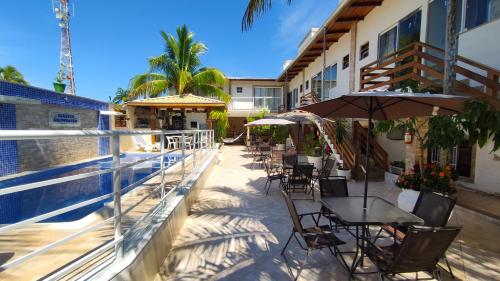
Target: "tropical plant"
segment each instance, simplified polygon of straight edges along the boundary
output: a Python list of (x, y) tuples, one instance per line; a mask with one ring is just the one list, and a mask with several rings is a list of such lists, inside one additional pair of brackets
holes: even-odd
[(0, 67), (0, 80), (4, 80), (4, 81), (16, 83), (25, 85), (29, 85), (29, 83), (25, 80), (23, 76), (14, 66), (8, 65), (4, 67)]
[(134, 98), (141, 95), (146, 95), (151, 97), (156, 96), (174, 91), (177, 95), (182, 96), (186, 93), (192, 93), (198, 95), (213, 95), (217, 96), (226, 102), (230, 101), (230, 96), (222, 90), (226, 80), (224, 74), (219, 70), (215, 68), (205, 67), (201, 67), (201, 63), (200, 56), (206, 52), (207, 48), (203, 43), (194, 40), (194, 34), (184, 25), (176, 29), (177, 38), (170, 34), (161, 31), (161, 35), (164, 41), (165, 47), (165, 51), (161, 55), (149, 58), (149, 72), (144, 74), (137, 75), (131, 79), (131, 90), (129, 94), (129, 98)]
[(215, 130), (216, 137), (219, 141), (226, 137), (227, 133), (227, 128), (229, 127), (229, 123), (227, 110), (223, 109), (215, 109), (211, 111), (210, 110), (209, 117), (210, 119), (214, 120)]
[(314, 157), (321, 156), (324, 144), (324, 140), (321, 136), (321, 138), (317, 138), (314, 133), (309, 133), (305, 135), (305, 142), (303, 145), (303, 149), (307, 156), (316, 156)]
[[(261, 135), (270, 135), (271, 126), (254, 126), (250, 128), (250, 132), (254, 134)], [(269, 113), (269, 111), (265, 109), (262, 109), (260, 112), (253, 116), (250, 116), (246, 118), (247, 122), (251, 122), (255, 121), (259, 119), (265, 118)]]
[(337, 119), (335, 119), (335, 123), (334, 130), (336, 141), (340, 144), (346, 139), (349, 133), (348, 134), (347, 122), (345, 119), (339, 118)]
[[(259, 16), (268, 10), (272, 7), (272, 0), (249, 0), (248, 4), (243, 17), (242, 22), (242, 30), (245, 31), (250, 29), (253, 24), (254, 20), (257, 16)], [(287, 4), (291, 4), (292, 0), (285, 0)]]
[(124, 89), (120, 87), (116, 89), (115, 95), (111, 100), (111, 96), (110, 98), (111, 102), (118, 105), (127, 102), (130, 91), (129, 89)]
[(271, 131), (272, 129), (272, 139), (274, 143), (279, 144), (284, 144), (289, 135), (289, 131), (287, 126), (272, 126)]

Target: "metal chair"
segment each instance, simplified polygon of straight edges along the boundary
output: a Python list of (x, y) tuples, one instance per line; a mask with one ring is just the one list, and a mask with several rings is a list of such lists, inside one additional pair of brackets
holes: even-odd
[[(322, 198), (335, 197), (349, 197), (347, 182), (346, 178), (342, 176), (328, 176), (330, 177), (320, 178), (319, 180), (320, 194)], [(337, 230), (338, 224), (342, 224), (341, 223), (336, 216), (323, 206), (322, 206), (320, 210), (321, 215), (328, 219), (330, 222), (330, 224), (333, 228), (332, 221), (335, 225), (335, 229)]]
[(268, 194), (273, 181), (279, 181), (279, 186), (280, 188), (284, 187), (286, 177), (280, 170), (281, 167), (272, 167), (272, 165), (271, 161), (265, 161), (264, 163), (267, 175), (267, 178), (266, 183), (264, 187), (266, 190), (266, 197)]
[(309, 163), (307, 164), (295, 164), (292, 171), (291, 175), (288, 176), (286, 188), (287, 192), (295, 191), (298, 185), (305, 193), (312, 192), (312, 196), (314, 200), (314, 192), (312, 184), (314, 165)]
[(414, 272), (416, 273), (416, 279), (418, 279), (418, 272), (424, 271), (431, 273), (434, 278), (440, 280), (440, 274), (437, 268), (438, 261), (445, 255), (445, 253), (460, 231), (460, 228), (410, 228), (401, 244), (394, 244), (387, 246), (381, 247), (374, 244), (370, 244), (367, 250), (367, 254), (377, 267), (380, 273), (382, 280), (389, 275)]
[[(310, 213), (298, 214), (295, 206), (293, 202), (286, 192), (282, 191), (284, 197), (292, 220), (293, 225), (292, 232), (280, 254), (284, 257), (291, 276), (296, 281), (313, 250), (320, 250), (326, 248), (328, 248), (332, 255), (337, 256), (337, 252), (339, 252), (338, 246), (345, 244), (345, 242), (336, 237), (334, 233), (332, 233), (328, 225), (318, 226), (319, 216), (317, 220), (315, 216), (320, 214), (318, 212)], [(294, 277), (292, 272), (288, 264), (285, 253), (286, 250), (291, 240), (293, 236), (301, 248), (307, 252), (306, 258), (301, 263), (297, 272), (297, 276)], [(316, 226), (304, 228), (301, 221), (306, 216), (311, 216)], [(345, 261), (341, 255), (339, 255), (345, 265)], [(303, 243), (300, 243), (302, 239)]]
[[(450, 197), (432, 192), (420, 192), (419, 196), (416, 202), (412, 213), (424, 220), (424, 226), (429, 227), (445, 227), (450, 217), (456, 202), (456, 200)], [(398, 241), (405, 239), (407, 228), (405, 227), (401, 227), (395, 228), (391, 226), (383, 226), (379, 233), (383, 230), (390, 234), (392, 236)], [(451, 276), (454, 280), (454, 275), (448, 260), (446, 256), (442, 257), (445, 261)]]
[(253, 160), (251, 165), (250, 168), (253, 168), (254, 163), (258, 163), (262, 166), (267, 159), (271, 157), (272, 153), (272, 149), (271, 146), (265, 145), (259, 145), (257, 149), (253, 155)]

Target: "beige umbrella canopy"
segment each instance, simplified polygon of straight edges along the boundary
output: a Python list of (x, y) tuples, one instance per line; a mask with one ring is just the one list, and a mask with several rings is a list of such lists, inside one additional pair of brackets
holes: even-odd
[[(385, 92), (365, 92), (361, 93), (344, 95), (337, 98), (306, 106), (299, 108), (302, 110), (311, 112), (325, 118), (366, 118), (371, 123), (372, 119), (385, 120), (422, 116), (443, 115), (451, 115), (462, 111), (464, 101), (468, 98), (462, 96), (433, 94), (410, 93), (390, 92)], [(367, 199), (368, 178), (371, 134), (371, 127), (369, 124), (367, 137), (365, 169), (364, 200), (363, 208), (366, 209)]]
[(262, 118), (264, 119), (259, 119), (245, 124), (245, 126), (264, 126), (279, 125), (283, 125), (283, 126), (287, 125), (291, 125), (295, 124), (295, 122), (284, 119), (278, 118)]
[(275, 116), (278, 118), (285, 119), (291, 121), (299, 123), (309, 123), (309, 122), (322, 124), (323, 123), (323, 119), (319, 116), (313, 113), (307, 111), (301, 110), (293, 110), (293, 111), (282, 113)]

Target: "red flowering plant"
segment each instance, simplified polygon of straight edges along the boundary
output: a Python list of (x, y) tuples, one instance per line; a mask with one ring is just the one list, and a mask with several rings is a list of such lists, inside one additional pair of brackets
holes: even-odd
[(454, 169), (449, 164), (442, 167), (436, 163), (425, 165), (423, 165), (423, 169), (421, 172), (418, 165), (415, 166), (413, 170), (414, 173), (402, 175), (397, 179), (396, 185), (401, 188), (406, 189), (410, 189), (418, 191), (422, 191), (435, 192), (445, 194), (452, 194), (456, 192), (453, 181), (457, 179), (458, 177)]

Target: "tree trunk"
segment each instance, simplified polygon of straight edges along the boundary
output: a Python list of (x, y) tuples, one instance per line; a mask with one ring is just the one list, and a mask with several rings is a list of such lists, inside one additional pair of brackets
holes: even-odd
[(453, 94), (453, 81), (457, 78), (453, 68), (456, 63), (456, 59), (458, 51), (458, 34), (456, 26), (458, 0), (447, 0), (447, 24), (446, 29), (445, 52), (445, 59), (443, 89), (443, 94), (447, 94), (449, 95)]

